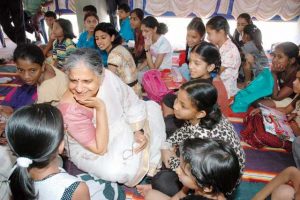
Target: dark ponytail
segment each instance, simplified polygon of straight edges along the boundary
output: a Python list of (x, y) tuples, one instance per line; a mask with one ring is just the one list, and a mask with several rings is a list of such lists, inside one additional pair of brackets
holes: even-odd
[(207, 22), (206, 26), (213, 30), (219, 31), (222, 30), (224, 31), (227, 36), (228, 34), (228, 36), (238, 49), (238, 51), (240, 52), (240, 56), (242, 59), (243, 55), (241, 55), (242, 50), (240, 46), (236, 40), (233, 37), (230, 33), (230, 29), (228, 21), (224, 17), (220, 16), (216, 16), (212, 18)]
[(157, 28), (157, 32), (159, 35), (163, 35), (167, 33), (168, 32), (168, 28), (166, 24), (164, 23), (159, 23), (158, 30)]
[(218, 73), (220, 69), (221, 65), (221, 56), (217, 47), (211, 43), (204, 41), (192, 48), (191, 52), (195, 53), (201, 57), (203, 61), (210, 65), (214, 63), (215, 67), (213, 71), (210, 73)]
[(35, 190), (34, 187), (33, 181), (29, 175), (28, 170), (27, 168), (21, 167), (17, 165), (10, 177), (9, 179), (10, 181), (10, 187), (12, 194), (13, 200), (25, 200), (23, 199), (29, 200), (33, 200), (37, 198), (37, 195)]
[(35, 190), (33, 181), (28, 172), (31, 168), (43, 168), (47, 166), (56, 158), (59, 145), (62, 141), (64, 136), (64, 129), (62, 115), (58, 109), (48, 104), (35, 104), (30, 106), (26, 106), (16, 111), (9, 119), (7, 123), (5, 133), (10, 147), (17, 157), (17, 163), (9, 179), (10, 181), (10, 187), (12, 194), (12, 199), (17, 200), (32, 199), (36, 199), (38, 194)]
[(162, 23), (159, 23), (155, 17), (152, 16), (148, 16), (142, 20), (142, 24), (149, 28), (150, 28), (154, 29), (156, 26), (157, 30), (157, 34), (162, 35), (167, 33), (168, 32), (168, 28), (166, 24)]
[(249, 24), (244, 27), (244, 32), (243, 30), (244, 34), (250, 35), (249, 36), (251, 40), (252, 40), (259, 51), (263, 51), (262, 42), (262, 35), (260, 29), (259, 29), (253, 24)]
[(215, 125), (217, 125), (221, 119), (222, 115), (222, 114), (219, 107), (217, 103), (217, 96), (218, 98), (217, 90), (213, 85), (204, 80), (199, 79), (195, 79), (185, 83), (180, 87), (181, 90), (185, 90), (188, 94), (191, 100), (196, 107), (198, 111), (204, 110), (206, 112), (206, 116), (203, 118), (201, 118), (199, 125), (204, 128), (209, 129), (213, 129)]

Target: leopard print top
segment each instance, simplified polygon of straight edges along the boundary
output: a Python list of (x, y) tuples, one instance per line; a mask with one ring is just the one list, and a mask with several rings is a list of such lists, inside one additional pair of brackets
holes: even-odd
[[(189, 138), (215, 138), (223, 141), (229, 144), (235, 151), (238, 157), (241, 170), (241, 175), (245, 166), (245, 154), (241, 146), (239, 137), (235, 130), (233, 126), (226, 118), (222, 117), (219, 123), (212, 129), (206, 129), (202, 127), (198, 124), (197, 125), (193, 125), (187, 122), (180, 128), (175, 131), (172, 136), (167, 139), (163, 145), (163, 148), (171, 148), (180, 145), (184, 141)], [(172, 169), (176, 169), (179, 165), (179, 157), (171, 157), (169, 163)]]

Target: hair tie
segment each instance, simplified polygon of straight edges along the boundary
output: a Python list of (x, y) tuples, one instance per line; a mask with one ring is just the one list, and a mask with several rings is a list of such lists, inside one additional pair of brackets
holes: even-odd
[(28, 168), (30, 164), (32, 164), (33, 161), (31, 159), (24, 157), (18, 157), (16, 161), (17, 161), (17, 165), (21, 167)]

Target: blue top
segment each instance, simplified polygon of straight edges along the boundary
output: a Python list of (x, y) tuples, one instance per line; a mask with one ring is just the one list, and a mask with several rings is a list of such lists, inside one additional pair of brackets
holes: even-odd
[(120, 27), (120, 32), (119, 32), (122, 38), (127, 42), (130, 40), (134, 40), (134, 30), (131, 28), (129, 16), (126, 19), (122, 20)]
[(106, 51), (104, 50), (102, 50), (98, 49), (98, 52), (101, 57), (102, 61), (102, 62), (105, 68), (106, 67), (107, 68), (108, 67), (107, 63), (108, 55)]
[(88, 35), (88, 31), (85, 31), (81, 33), (79, 37), (78, 42), (76, 46), (78, 47), (76, 48), (88, 48), (97, 49), (99, 54), (101, 57), (103, 63), (106, 68), (107, 66), (107, 61), (108, 55), (106, 51), (105, 50), (101, 50), (95, 46), (94, 36), (92, 36), (88, 39), (87, 40)]
[(88, 40), (88, 31), (85, 31), (80, 34), (76, 47), (77, 45), (77, 48), (91, 48), (96, 49), (94, 38), (94, 36), (91, 36)]

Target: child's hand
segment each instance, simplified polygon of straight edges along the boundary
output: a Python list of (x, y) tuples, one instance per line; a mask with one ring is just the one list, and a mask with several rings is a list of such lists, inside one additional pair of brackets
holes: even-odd
[(146, 35), (144, 42), (145, 42), (144, 46), (146, 50), (147, 48), (149, 51), (151, 44), (152, 46), (152, 35), (148, 35), (147, 37)]
[(54, 34), (52, 32), (49, 39), (51, 40), (55, 40), (56, 38)]
[(277, 64), (273, 64), (272, 67), (272, 71), (277, 72), (281, 72), (285, 70), (285, 67), (281, 65)]

